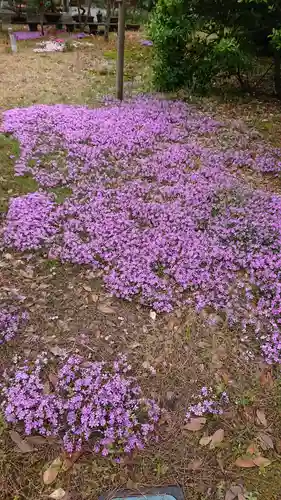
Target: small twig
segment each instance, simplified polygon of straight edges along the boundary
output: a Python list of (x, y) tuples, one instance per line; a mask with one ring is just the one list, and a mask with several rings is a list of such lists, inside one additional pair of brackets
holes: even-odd
[(272, 63), (267, 69), (265, 72), (255, 84), (255, 88), (257, 88), (257, 87), (261, 82), (270, 70), (273, 68), (274, 64)]

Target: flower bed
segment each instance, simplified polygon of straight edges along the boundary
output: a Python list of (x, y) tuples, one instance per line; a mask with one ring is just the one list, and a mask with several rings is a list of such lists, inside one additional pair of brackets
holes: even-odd
[[(17, 175), (32, 174), (43, 189), (39, 192), (11, 200), (5, 228), (5, 244), (20, 250), (44, 248), (53, 259), (92, 266), (103, 270), (104, 280), (109, 290), (116, 295), (130, 300), (135, 297), (142, 303), (161, 311), (169, 311), (178, 306), (191, 303), (199, 310), (207, 308), (225, 313), (229, 324), (257, 335), (268, 362), (281, 361), (281, 340), (279, 331), (281, 302), (280, 243), (281, 197), (261, 190), (255, 190), (237, 177), (235, 169), (242, 168), (279, 174), (281, 164), (279, 150), (258, 145), (252, 149), (245, 144), (240, 148), (218, 148), (217, 138), (224, 130), (223, 125), (181, 103), (142, 97), (132, 102), (98, 109), (63, 105), (51, 106), (43, 105), (11, 110), (4, 114), (4, 129), (20, 141), (21, 155), (15, 166)], [(59, 205), (49, 189), (68, 186), (73, 193)]]
[(6, 377), (1, 389), (2, 408), (7, 422), (21, 424), (26, 435), (34, 433), (44, 436), (54, 436), (62, 439), (64, 449), (70, 453), (81, 450), (87, 443), (96, 452), (106, 456), (110, 453), (128, 453), (135, 449), (142, 449), (160, 417), (160, 409), (153, 400), (142, 398), (141, 389), (129, 374), (131, 368), (124, 357), (120, 356), (112, 365), (104, 363), (86, 361), (78, 356), (71, 356), (61, 361), (56, 374), (52, 371), (51, 360), (43, 353), (34, 362), (26, 361), (21, 365), (14, 367)]

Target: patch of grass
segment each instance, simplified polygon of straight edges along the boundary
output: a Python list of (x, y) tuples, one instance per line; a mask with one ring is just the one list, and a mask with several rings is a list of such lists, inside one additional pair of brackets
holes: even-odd
[(17, 196), (36, 191), (38, 188), (38, 184), (32, 177), (27, 175), (18, 177), (14, 175), (14, 163), (19, 154), (19, 143), (14, 139), (1, 134), (0, 135), (0, 212), (5, 212), (8, 207), (8, 201), (11, 196)]
[(6, 429), (7, 427), (7, 426), (2, 414), (0, 412), (0, 436), (2, 436), (2, 435)]
[(260, 500), (280, 500), (281, 482), (281, 477), (280, 470), (281, 466), (280, 461), (276, 461), (262, 471), (258, 473), (254, 470), (250, 469), (246, 472), (244, 472), (243, 477), (246, 489), (249, 491), (256, 492), (256, 497)]
[(58, 204), (62, 204), (67, 198), (71, 196), (72, 192), (72, 191), (70, 188), (66, 187), (57, 187), (53, 188), (49, 191), (55, 194), (55, 200)]
[(103, 55), (106, 59), (110, 59), (115, 60), (117, 59), (117, 51), (115, 50), (108, 50), (110, 51), (105, 51), (103, 54)]
[(253, 392), (249, 391), (245, 391), (245, 393), (240, 396), (236, 401), (236, 405), (241, 407), (245, 407), (250, 406), (254, 403), (256, 399), (256, 395)]

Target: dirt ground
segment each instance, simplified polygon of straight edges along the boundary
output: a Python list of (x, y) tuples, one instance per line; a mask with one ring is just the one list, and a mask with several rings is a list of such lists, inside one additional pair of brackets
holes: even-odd
[[(142, 452), (123, 458), (120, 464), (86, 451), (67, 471), (59, 473), (55, 482), (47, 487), (42, 480), (42, 472), (60, 452), (58, 443), (41, 443), (30, 453), (21, 453), (14, 446), (4, 421), (0, 419), (0, 476), (1, 500), (43, 500), (59, 487), (66, 491), (65, 500), (94, 500), (104, 491), (125, 488), (142, 492), (145, 487), (173, 484), (183, 485), (186, 500), (233, 500), (238, 497), (232, 492), (240, 490), (239, 500), (281, 500), (281, 422), (280, 371), (264, 364), (258, 353), (258, 346), (241, 344), (238, 332), (228, 329), (219, 316), (214, 316), (211, 326), (208, 314), (196, 315), (192, 310), (177, 310), (170, 314), (157, 314), (155, 319), (151, 318), (149, 309), (108, 296), (97, 273), (84, 267), (62, 265), (49, 260), (42, 254), (20, 254), (4, 251), (0, 257), (0, 301), (18, 295), (22, 296), (22, 306), (30, 312), (29, 324), (22, 334), (1, 348), (0, 365), (2, 369), (10, 363), (14, 355), (33, 356), (42, 351), (50, 351), (54, 353), (80, 352), (90, 359), (114, 359), (119, 351), (126, 353), (146, 395), (154, 397), (165, 410), (158, 429), (159, 439)], [(111, 92), (114, 85), (115, 40), (105, 47), (103, 40), (93, 39), (91, 47), (61, 54), (37, 55), (32, 50), (33, 44), (22, 44), (17, 55), (7, 53), (4, 43), (0, 53), (0, 89), (0, 107), (6, 108), (39, 103), (68, 103), (93, 105), (103, 95)], [(206, 99), (199, 104), (212, 115), (242, 120), (274, 142), (280, 139), (280, 104), (273, 101), (237, 102), (230, 104)], [(223, 416), (210, 418), (202, 430), (192, 433), (185, 427), (184, 414), (193, 394), (198, 392), (198, 387), (210, 385), (227, 390), (231, 403)], [(2, 137), (0, 144), (0, 174), (4, 188), (0, 192), (4, 209), (9, 195), (29, 191), (32, 187), (19, 184), (13, 179), (11, 154), (15, 145)], [(150, 70), (143, 63), (149, 57), (139, 47), (139, 40), (134, 36), (127, 44), (127, 82), (133, 81), (142, 87)], [(267, 467), (246, 468), (235, 465), (236, 459), (248, 453), (254, 442), (260, 453), (270, 461)], [(198, 443), (203, 436), (210, 435), (219, 429), (224, 429), (224, 438), (213, 448)], [(265, 421), (258, 420), (259, 411), (264, 412)]]

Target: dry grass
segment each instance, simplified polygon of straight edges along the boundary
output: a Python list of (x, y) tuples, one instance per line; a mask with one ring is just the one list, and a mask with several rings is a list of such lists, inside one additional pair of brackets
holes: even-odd
[[(72, 104), (81, 104), (94, 106), (105, 93), (114, 94), (115, 80), (115, 64), (114, 57), (111, 59), (105, 58), (104, 53), (110, 52), (114, 55), (116, 51), (116, 39), (114, 34), (107, 45), (101, 37), (90, 37), (82, 41), (80, 46), (77, 50), (61, 53), (34, 53), (33, 50), (38, 40), (26, 42), (22, 41), (18, 42), (18, 53), (13, 54), (8, 51), (6, 36), (2, 34), (0, 49), (0, 108), (6, 108), (31, 105), (36, 103), (47, 104), (65, 103)], [(126, 41), (128, 49), (136, 53), (139, 49), (139, 34), (129, 34)], [(133, 75), (129, 75), (127, 82), (140, 76), (145, 68), (135, 64)], [(83, 47), (83, 41), (92, 45)]]
[[(78, 499), (95, 499), (104, 490), (129, 486), (139, 490), (147, 486), (175, 483), (183, 484), (187, 500), (220, 499), (218, 491), (225, 491), (231, 483), (243, 481), (249, 490), (262, 490), (274, 477), (281, 488), (277, 472), (278, 454), (270, 449), (265, 455), (277, 463), (265, 470), (257, 488), (258, 472), (240, 470), (234, 466), (235, 459), (246, 451), (248, 444), (256, 438), (260, 429), (255, 420), (256, 408), (264, 407), (272, 435), (277, 447), (280, 428), (276, 415), (280, 410), (275, 395), (276, 386), (264, 388), (259, 381), (263, 365), (261, 361), (247, 362), (236, 333), (227, 330), (220, 320), (213, 327), (207, 326), (205, 316), (198, 317), (191, 311), (178, 311), (169, 315), (160, 315), (152, 322), (148, 310), (107, 296), (100, 282), (90, 270), (53, 263), (37, 255), (27, 261), (22, 255), (6, 254), (1, 261), (3, 294), (15, 290), (26, 297), (25, 304), (31, 315), (29, 328), (6, 349), (2, 361), (8, 362), (15, 353), (33, 357), (38, 351), (47, 350), (57, 345), (72, 351), (76, 350), (95, 359), (114, 359), (118, 351), (127, 353), (145, 393), (154, 396), (167, 412), (159, 429), (159, 440), (143, 452), (127, 458), (119, 466), (110, 460), (86, 454), (67, 472), (60, 474), (53, 486), (43, 486), (42, 469), (60, 452), (57, 445), (47, 445), (35, 452), (24, 455), (13, 451), (7, 431), (3, 431), (0, 464), (3, 498), (42, 499), (56, 488), (62, 487)], [(184, 413), (193, 393), (212, 380), (213, 387), (226, 386), (233, 402), (223, 417), (210, 419), (204, 431), (210, 434), (220, 427), (225, 429), (225, 440), (215, 451), (198, 445), (203, 432), (193, 433), (184, 430)], [(109, 300), (116, 314), (102, 314), (98, 308), (98, 303)], [(269, 500), (279, 500), (274, 488), (270, 487), (265, 498)], [(191, 471), (189, 465), (195, 458), (203, 461), (197, 471)], [(144, 362), (151, 364), (156, 370), (156, 375), (152, 377)]]

